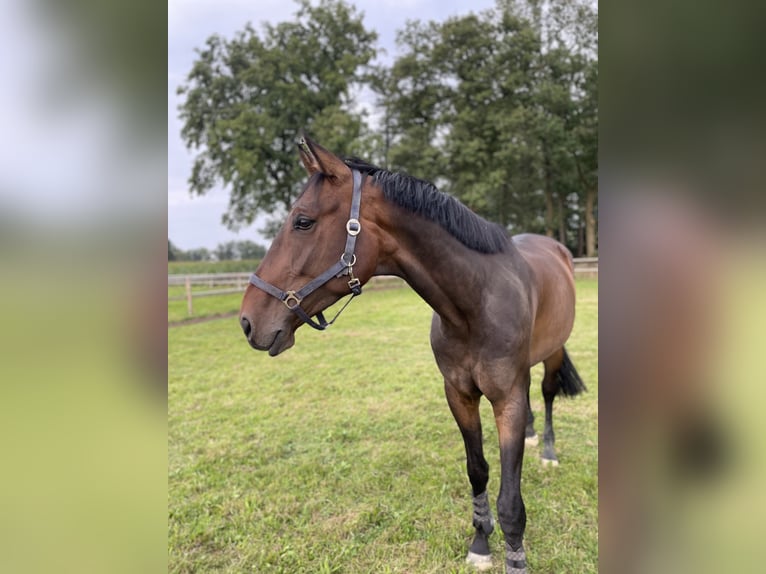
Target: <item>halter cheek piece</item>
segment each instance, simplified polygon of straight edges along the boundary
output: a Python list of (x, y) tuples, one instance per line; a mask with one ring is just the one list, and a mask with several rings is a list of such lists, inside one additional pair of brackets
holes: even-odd
[[(349, 219), (346, 224), (347, 237), (344, 251), (341, 255), (339, 261), (297, 291), (290, 290), (284, 291), (265, 281), (253, 273), (249, 282), (260, 289), (280, 300), (305, 323), (317, 330), (323, 330), (334, 323), (337, 318), (355, 296), (360, 295), (362, 291), (360, 280), (353, 275), (353, 267), (356, 262), (355, 248), (356, 238), (361, 230), (359, 216), (361, 199), (362, 177), (360, 172), (353, 170), (353, 188), (352, 201)], [(349, 276), (348, 284), (352, 295), (331, 321), (327, 322), (321, 311), (315, 315), (319, 322), (313, 320), (301, 306), (302, 300), (323, 285), (336, 277), (341, 277), (345, 275)]]

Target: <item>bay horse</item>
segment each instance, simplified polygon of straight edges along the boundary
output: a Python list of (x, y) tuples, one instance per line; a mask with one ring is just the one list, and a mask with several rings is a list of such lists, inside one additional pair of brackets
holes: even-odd
[(527, 234), (509, 237), (504, 228), (480, 218), (453, 197), (438, 191), (433, 184), (404, 174), (389, 172), (355, 159), (344, 160), (304, 136), (297, 146), (309, 179), (247, 287), (238, 319), (250, 346), (275, 356), (293, 346), (295, 330), (305, 323), (320, 331), (330, 326), (322, 312), (350, 292), (353, 299), (372, 276), (389, 274), (401, 277), (434, 309), (430, 338), (434, 356), (443, 378), (447, 401), (464, 440), (468, 475), (473, 493), (473, 524), (476, 532), (466, 560), (481, 570), (492, 567), (488, 538), (495, 526), (487, 495), (488, 465), (484, 458), (479, 403), (482, 394), (491, 402), (498, 431), (501, 463), (501, 482), (496, 511), (505, 539), (505, 573), (527, 573), (523, 537), (527, 517), (520, 487), (525, 438), (534, 435), (529, 399), (530, 367), (542, 361), (546, 368), (542, 384), (546, 412), (543, 459), (556, 462), (551, 404), (559, 391), (572, 396), (585, 389), (563, 346), (573, 328), (575, 301), (573, 263), (568, 249), (549, 237)]

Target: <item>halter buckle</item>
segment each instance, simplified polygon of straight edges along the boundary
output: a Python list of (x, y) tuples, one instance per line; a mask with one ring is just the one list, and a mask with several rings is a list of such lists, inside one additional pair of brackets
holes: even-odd
[(346, 228), (348, 235), (353, 236), (358, 235), (361, 230), (361, 225), (358, 219), (354, 218), (350, 218), (346, 224)]
[(285, 293), (285, 297), (283, 301), (287, 308), (291, 311), (300, 306), (301, 300), (302, 299), (298, 298), (295, 292), (291, 290)]
[[(353, 267), (355, 265), (356, 261), (356, 255), (352, 253), (353, 254), (348, 254), (344, 252), (340, 257), (340, 260), (343, 265), (349, 268)], [(351, 260), (349, 261), (346, 260), (347, 255), (351, 255)]]

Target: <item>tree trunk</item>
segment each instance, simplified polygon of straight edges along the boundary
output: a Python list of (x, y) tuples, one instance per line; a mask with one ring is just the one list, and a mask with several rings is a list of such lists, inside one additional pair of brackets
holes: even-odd
[(551, 237), (555, 237), (555, 209), (553, 195), (553, 191), (551, 167), (547, 147), (543, 142), (544, 185), (545, 189), (546, 215), (545, 214), (546, 236)]
[(558, 194), (558, 208), (559, 218), (558, 222), (559, 232), (559, 242), (566, 245), (567, 241), (566, 227), (567, 225), (566, 208), (563, 196), (560, 194)]
[(391, 146), (392, 136), (391, 117), (387, 107), (386, 112), (384, 120), (385, 129), (384, 130), (384, 150), (383, 165), (384, 169), (389, 170), (389, 151)]
[[(546, 211), (545, 214), (546, 236), (550, 237), (554, 237), (554, 224), (555, 226), (554, 217), (554, 204), (553, 200), (552, 193), (546, 185), (545, 194)], [(546, 180), (548, 179), (546, 176)]]
[(596, 221), (594, 213), (595, 203), (597, 195), (597, 188), (594, 187), (587, 190), (586, 194), (585, 215), (586, 239), (586, 257), (594, 257), (596, 253)]

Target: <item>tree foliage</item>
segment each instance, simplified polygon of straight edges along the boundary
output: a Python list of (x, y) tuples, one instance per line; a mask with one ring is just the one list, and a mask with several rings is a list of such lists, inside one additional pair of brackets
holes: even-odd
[(212, 252), (206, 248), (197, 248), (184, 251), (176, 246), (168, 238), (168, 261), (210, 261), (214, 258), (219, 261), (230, 260), (254, 260), (262, 258), (266, 252), (266, 247), (249, 240), (229, 241), (220, 243)]
[(198, 248), (192, 249), (185, 251), (179, 251), (179, 256), (178, 254), (177, 260), (182, 261), (210, 261), (212, 258), (210, 251), (206, 248), (202, 247), (203, 248)]
[(215, 258), (220, 261), (228, 260), (259, 259), (265, 255), (266, 248), (252, 241), (246, 240), (240, 241), (230, 241), (219, 244), (214, 251)]
[(178, 259), (179, 251), (177, 247), (168, 239), (168, 261), (174, 261)]
[(448, 19), (442, 23), (410, 22), (397, 38), (403, 53), (374, 86), (385, 112), (384, 133), (388, 134), (386, 156), (392, 166), (440, 183), (441, 187), (461, 198), (471, 209), (516, 231), (536, 231), (557, 237), (578, 252), (595, 252), (595, 229), (589, 229), (587, 246), (582, 237), (585, 225), (593, 226), (597, 187), (597, 38), (596, 15), (591, 5), (578, 0), (499, 1), (494, 10)]

